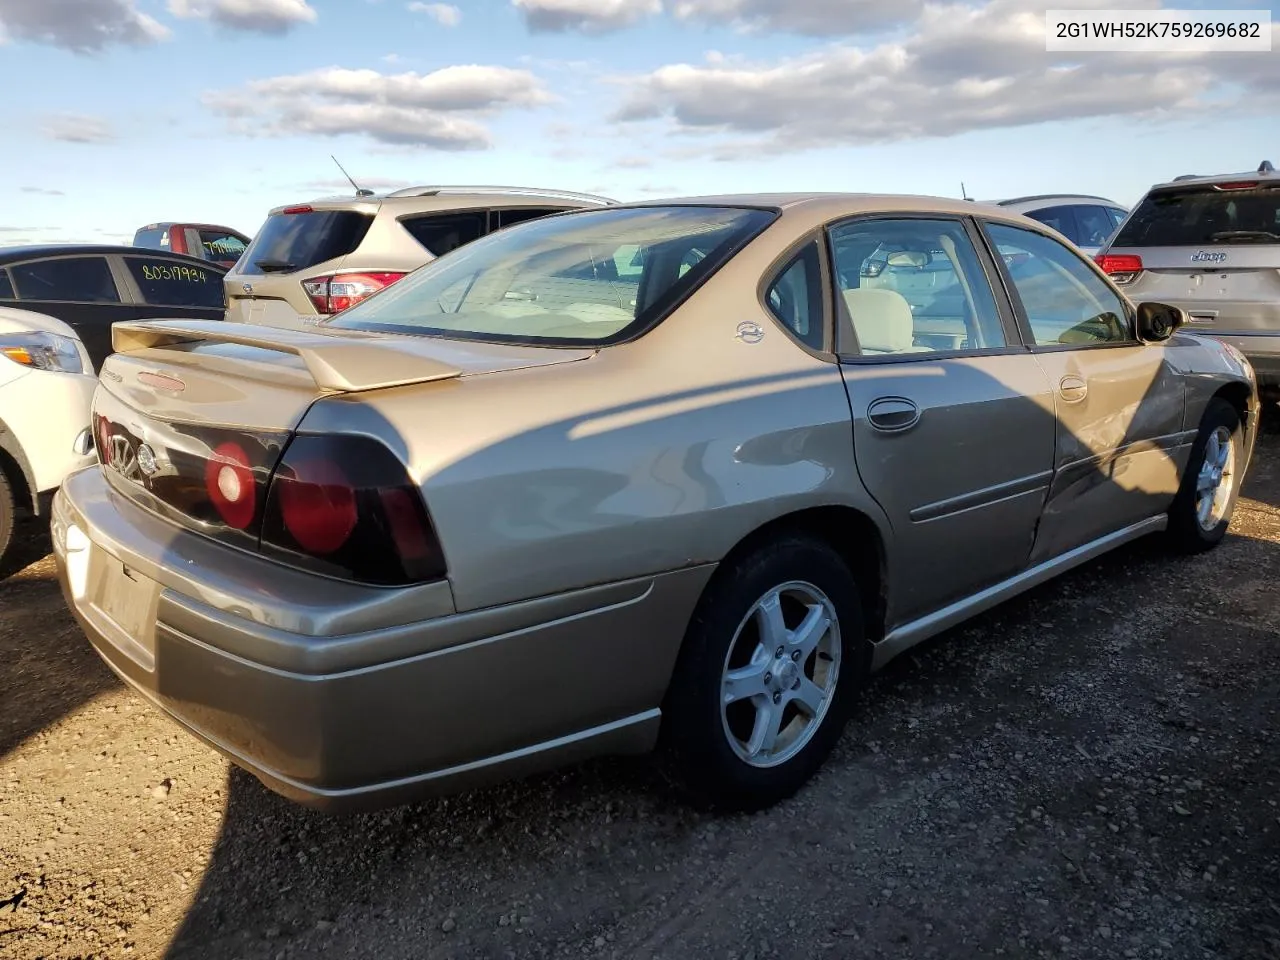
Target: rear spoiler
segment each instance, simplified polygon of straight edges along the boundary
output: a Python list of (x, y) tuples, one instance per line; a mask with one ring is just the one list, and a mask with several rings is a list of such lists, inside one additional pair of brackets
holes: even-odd
[(415, 344), (402, 338), (346, 332), (340, 336), (220, 321), (174, 320), (116, 322), (112, 328), (112, 345), (116, 352), (126, 354), (147, 349), (190, 343), (224, 343), (244, 345), (298, 356), (321, 390), (339, 393), (354, 392), (456, 378), (462, 374), (458, 368), (415, 350)]

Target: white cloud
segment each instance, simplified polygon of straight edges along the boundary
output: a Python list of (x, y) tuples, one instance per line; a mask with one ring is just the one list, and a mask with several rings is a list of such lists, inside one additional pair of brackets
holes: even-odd
[(65, 192), (57, 189), (28, 186), (24, 186), (20, 188), (20, 192), (30, 194), (54, 197), (60, 197), (67, 196)]
[(41, 125), (41, 132), (46, 138), (57, 141), (78, 144), (97, 144), (111, 142), (116, 138), (111, 126), (102, 119), (80, 114), (58, 114), (47, 118)]
[(590, 34), (606, 33), (623, 29), (662, 11), (662, 0), (511, 0), (512, 4), (521, 12), (529, 29), (535, 32), (568, 32), (575, 31)]
[(226, 28), (274, 36), (283, 35), (298, 26), (316, 22), (317, 13), (306, 0), (169, 0), (168, 8), (173, 15), (182, 18), (206, 19)]
[(732, 25), (743, 29), (782, 31), (818, 36), (849, 35), (907, 23), (915, 19), (923, 8), (924, 0), (779, 0), (675, 0), (671, 10), (678, 19)]
[(0, 0), (0, 42), (6, 38), (50, 45), (82, 53), (98, 52), (112, 45), (142, 46), (170, 38), (170, 31), (151, 17), (139, 12), (133, 0)]
[(428, 3), (420, 2), (409, 3), (407, 8), (410, 12), (421, 13), (433, 19), (440, 24), (447, 27), (456, 27), (462, 22), (462, 11), (456, 6), (445, 3)]
[[(721, 134), (737, 141), (723, 155), (745, 150), (777, 150), (950, 136), (980, 129), (1024, 126), (1047, 121), (1116, 116), (1184, 115), (1205, 105), (1205, 94), (1231, 83), (1259, 92), (1280, 88), (1280, 77), (1266, 57), (1195, 54), (1062, 54), (1046, 52), (1043, 0), (995, 0), (977, 8), (962, 4), (926, 6), (909, 37), (868, 48), (843, 43), (772, 63), (745, 64), (712, 57), (702, 65), (674, 64), (631, 80), (632, 88), (617, 116), (623, 120), (665, 120), (679, 132)], [(1076, 0), (1076, 6), (1102, 6), (1110, 0)], [(1158, 6), (1150, 0), (1128, 0), (1130, 6)]]
[(476, 119), (517, 107), (537, 107), (553, 101), (538, 79), (528, 71), (492, 66), (452, 66), (423, 75), (411, 72), (387, 76), (374, 70), (355, 70), (332, 67), (306, 73), (254, 81), (237, 90), (206, 95), (205, 102), (213, 110), (228, 118), (237, 131), (252, 135), (284, 136), (361, 134), (384, 144), (421, 146), (445, 150), (483, 149), (491, 145), (490, 132)]

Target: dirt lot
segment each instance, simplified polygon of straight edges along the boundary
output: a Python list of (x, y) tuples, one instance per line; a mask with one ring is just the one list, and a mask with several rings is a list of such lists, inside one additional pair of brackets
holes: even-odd
[(96, 659), (64, 610), (42, 547), (32, 548), (32, 564), (0, 586), (0, 953), (17, 960), (80, 957), (338, 958), (509, 957), (747, 958), (880, 957), (1280, 958), (1280, 606), (1273, 602), (1280, 564), (1280, 438), (1264, 437), (1229, 541), (1211, 556), (1172, 560), (1154, 543), (1142, 543), (1021, 598), (905, 657), (876, 679), (831, 764), (802, 796), (770, 813), (722, 820), (692, 813), (673, 802), (642, 761), (608, 761), (500, 789), (359, 818), (315, 815), (279, 800), (128, 694)]

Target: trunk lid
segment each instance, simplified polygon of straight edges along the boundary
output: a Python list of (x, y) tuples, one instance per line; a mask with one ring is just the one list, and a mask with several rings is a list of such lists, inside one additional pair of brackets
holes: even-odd
[[(251, 517), (260, 519), (271, 476), (302, 418), (316, 399), (439, 381), (464, 381), (469, 377), (588, 359), (595, 351), (499, 345), (351, 331), (334, 332), (292, 331), (213, 321), (171, 320), (116, 324), (113, 329), (114, 354), (104, 363), (93, 407), (93, 424), (99, 460), (111, 485), (133, 501), (188, 528), (248, 548), (257, 548), (259, 531), (253, 523), (228, 523), (223, 511), (215, 510), (219, 464), (236, 468), (226, 482), (251, 487), (257, 507)], [(394, 448), (398, 437), (381, 438)]]

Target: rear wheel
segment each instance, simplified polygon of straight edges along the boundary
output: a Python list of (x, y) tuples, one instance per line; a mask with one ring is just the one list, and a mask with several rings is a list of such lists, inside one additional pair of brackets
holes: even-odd
[(1208, 404), (1196, 439), (1193, 444), (1179, 492), (1169, 512), (1169, 534), (1175, 546), (1187, 552), (1199, 552), (1216, 546), (1224, 537), (1231, 520), (1241, 479), (1240, 472), (1243, 462), (1243, 442), (1241, 421), (1236, 409), (1223, 399), (1215, 398)]
[(696, 803), (725, 810), (756, 810), (773, 804), (793, 794), (816, 772), (841, 735), (866, 668), (862, 614), (855, 581), (841, 557), (822, 542), (800, 537), (789, 537), (759, 548), (718, 571), (692, 619), (664, 710), (663, 737), (668, 766)]

